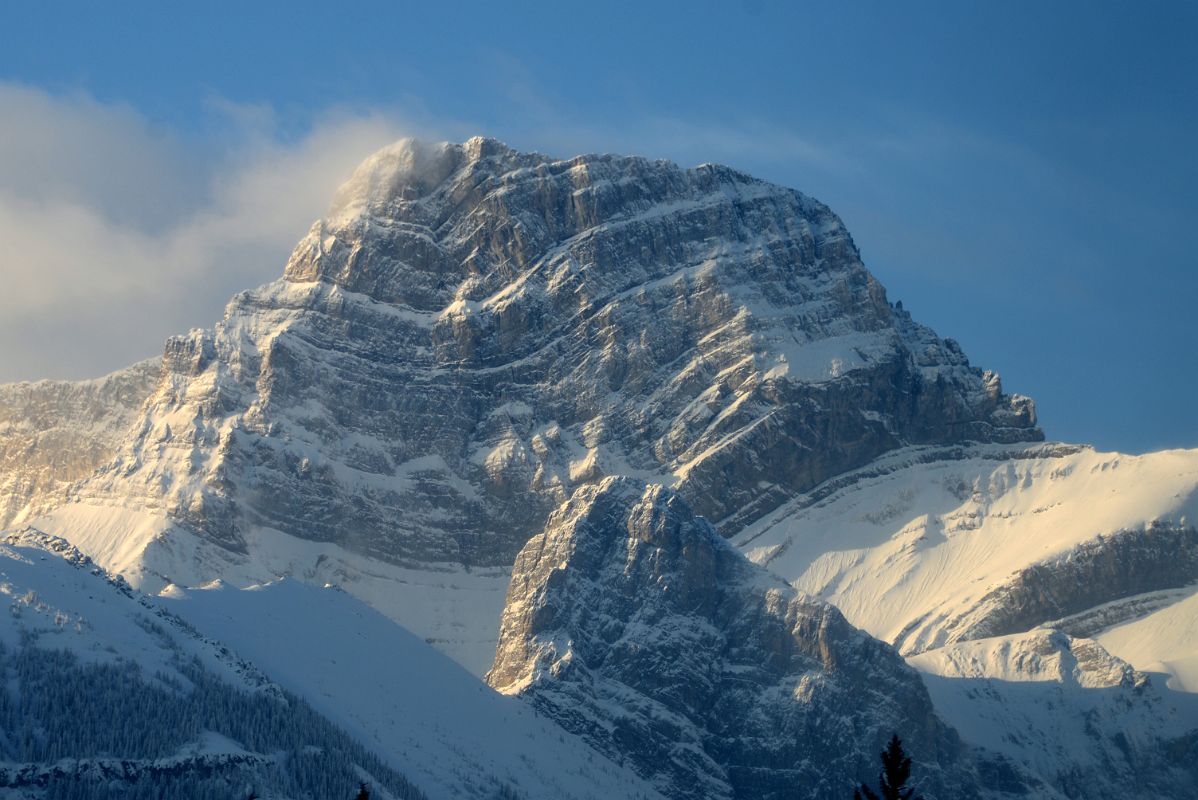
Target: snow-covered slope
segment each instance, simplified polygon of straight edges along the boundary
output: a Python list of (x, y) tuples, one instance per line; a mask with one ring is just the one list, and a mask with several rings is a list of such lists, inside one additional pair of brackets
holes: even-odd
[[(791, 581), (797, 588), (836, 604), (853, 623), (911, 653), (961, 640), (1019, 632), (1119, 599), (1194, 584), (1198, 579), (1198, 451), (1169, 451), (1134, 457), (1060, 445), (1017, 447), (989, 445), (954, 448), (911, 448), (890, 454), (865, 468), (839, 477), (738, 533), (733, 539), (750, 558)], [(1134, 652), (1124, 654), (1136, 667), (1149, 668)]]
[(200, 658), (206, 669), (247, 688), (260, 688), (268, 683), (259, 673), (230, 659), (219, 658), (215, 647), (159, 618), (147, 598), (141, 598), (119, 579), (114, 581), (71, 544), (29, 528), (5, 534), (0, 547), (0, 594), (9, 608), (0, 618), (0, 639), (9, 649), (27, 643), (50, 649), (68, 651), (84, 662), (114, 663), (124, 660), (151, 676), (160, 673), (181, 679), (176, 656), (180, 651), (189, 658)]
[(481, 678), (493, 659), (496, 635), (510, 572), (504, 568), (466, 568), (459, 564), (426, 564), (419, 567), (403, 566), (352, 552), (334, 543), (305, 540), (263, 526), (245, 529), (246, 553), (233, 553), (171, 520), (163, 511), (79, 502), (65, 504), (39, 519), (40, 525), (64, 535), (108, 569), (122, 575), (141, 590), (153, 594), (171, 586), (194, 587), (218, 580), (237, 588), (263, 584), (289, 576), (316, 586), (338, 585), (434, 645)]
[(1045, 782), (1042, 792), (1058, 791), (1069, 797), (1192, 796), (1198, 791), (1198, 697), (1176, 690), (1194, 690), (1198, 650), (1198, 530), (1198, 451), (1170, 451), (1134, 456), (1097, 452), (1090, 448), (1051, 444), (1030, 446), (976, 445), (948, 448), (909, 448), (885, 455), (866, 468), (841, 475), (745, 529), (733, 539), (748, 556), (806, 592), (837, 605), (853, 623), (898, 646), (925, 675), (936, 709), (971, 744), (995, 753)]
[(1198, 591), (1191, 589), (1176, 592), (1164, 597), (1156, 594), (1155, 610), (1142, 616), (1133, 615), (1130, 620), (1109, 626), (1101, 630), (1096, 639), (1111, 653), (1134, 664), (1143, 672), (1163, 673), (1168, 676), (1168, 685), (1173, 688), (1198, 694)]
[(998, 754), (1045, 781), (1039, 792), (1096, 800), (1134, 797), (1153, 798), (1198, 797), (1198, 695), (1170, 690), (1111, 655), (1094, 640), (1073, 638), (1055, 630), (1039, 629), (1032, 632), (959, 643), (922, 653), (908, 660), (923, 673), (938, 712), (956, 728), (966, 742)]
[(0, 690), (0, 795), (15, 798), (114, 798), (185, 797), (200, 800), (247, 796), (252, 786), (262, 798), (304, 800), (352, 793), (360, 781), (368, 781), (382, 800), (425, 797), (394, 768), (400, 758), (381, 759), (219, 642), (203, 636), (118, 580), (111, 578), (69, 544), (29, 528), (6, 536), (0, 546), (0, 601), (8, 606), (0, 620), (0, 670), (6, 679)]
[(279, 684), (309, 699), (314, 707), (380, 753), (404, 765), (406, 773), (433, 798), (471, 798), (491, 796), (506, 786), (529, 798), (657, 798), (656, 792), (629, 770), (621, 768), (515, 698), (499, 695), (450, 659), (345, 592), (332, 588), (320, 589), (293, 579), (244, 590), (223, 586), (166, 592), (160, 602), (202, 632), (216, 637), (269, 674)]
[[(284, 692), (305, 698), (312, 707), (392, 768), (399, 769), (430, 798), (471, 798), (500, 796), (506, 790), (528, 798), (657, 798), (652, 789), (516, 699), (503, 697), (423, 641), (344, 592), (286, 580), (244, 591), (219, 585), (185, 591), (172, 586), (158, 598), (148, 598), (111, 579), (69, 544), (27, 528), (0, 545), (0, 592), (12, 607), (0, 620), (0, 644), (9, 655), (32, 647), (49, 653), (68, 650), (78, 663), (114, 666), (145, 681), (146, 702), (155, 701), (153, 693), (194, 686), (200, 673), (235, 688), (286, 702)], [(274, 763), (272, 752), (258, 752), (224, 732), (199, 732), (196, 741), (181, 741), (171, 754), (145, 760), (143, 772), (171, 764), (228, 766), (238, 781), (264, 780), (249, 768)], [(49, 768), (35, 764), (0, 764), (0, 785), (25, 785)], [(107, 766), (63, 741), (64, 753), (84, 760), (70, 769), (103, 777)], [(376, 769), (362, 777), (400, 797), (406, 784), (396, 775)], [(80, 714), (96, 714), (84, 695), (78, 702)], [(312, 742), (323, 742), (331, 735), (323, 728), (312, 733)], [(0, 695), (0, 712), (6, 712), (12, 697)], [(131, 726), (152, 725), (145, 719), (129, 718)], [(263, 792), (263, 797), (304, 796)], [(285, 712), (302, 720), (301, 708)], [(356, 786), (351, 780), (344, 789), (347, 797)], [(108, 752), (107, 758), (133, 754)], [(290, 735), (304, 737), (306, 727)]]

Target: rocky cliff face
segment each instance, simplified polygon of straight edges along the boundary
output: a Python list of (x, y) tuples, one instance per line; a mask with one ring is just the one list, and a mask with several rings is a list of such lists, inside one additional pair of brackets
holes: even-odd
[(68, 484), (90, 476), (100, 465), (112, 458), (158, 379), (161, 364), (154, 358), (99, 379), (86, 381), (39, 381), (0, 385), (0, 528), (15, 524), (55, 504)]
[(837, 216), (811, 198), (719, 166), (690, 169), (629, 157), (585, 156), (567, 160), (517, 153), (492, 140), (474, 139), (463, 145), (396, 144), (367, 160), (293, 253), (280, 282), (236, 296), (215, 328), (167, 342), (164, 378), (116, 462), (76, 492), (76, 499), (145, 503), (234, 553), (245, 550), (245, 530), (256, 524), (401, 564), (505, 565), (573, 489), (612, 474), (637, 475), (672, 485), (700, 511), (730, 532), (798, 493), (904, 443), (1039, 440), (1031, 401), (1005, 395), (996, 376), (973, 368), (953, 341), (941, 339), (889, 305)]
[(606, 753), (622, 757), (670, 798), (823, 798), (851, 794), (853, 780), (874, 778), (874, 754), (894, 731), (900, 731), (919, 763), (915, 769), (930, 796), (951, 791), (957, 797), (973, 796), (957, 736), (936, 719), (924, 684), (891, 648), (850, 626), (832, 606), (806, 600), (737, 553), (675, 492), (629, 479), (611, 478), (582, 489), (552, 515), (544, 532), (529, 541), (516, 560), (490, 683), (502, 692), (519, 694)]

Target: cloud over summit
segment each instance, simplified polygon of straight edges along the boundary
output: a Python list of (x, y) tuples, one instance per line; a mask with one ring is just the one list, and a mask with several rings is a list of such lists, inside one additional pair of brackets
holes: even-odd
[(83, 94), (55, 95), (15, 84), (0, 85), (0, 227), (4, 292), (0, 298), (0, 382), (43, 377), (79, 378), (102, 374), (158, 352), (165, 336), (214, 321), (229, 295), (278, 277), (291, 247), (323, 212), (337, 187), (367, 154), (408, 132), (396, 120), (373, 114), (329, 113), (300, 137), (285, 142), (270, 129), (265, 115), (222, 113), (230, 132), (222, 149), (203, 148), (153, 124), (129, 107), (101, 103)]

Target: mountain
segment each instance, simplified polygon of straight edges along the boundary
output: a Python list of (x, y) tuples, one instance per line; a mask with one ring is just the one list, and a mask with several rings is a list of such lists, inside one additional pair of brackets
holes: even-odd
[(854, 784), (874, 777), (876, 753), (897, 729), (920, 760), (917, 768), (923, 790), (959, 797), (977, 797), (959, 740), (938, 718), (921, 679), (890, 647), (851, 627), (833, 606), (800, 598), (791, 587), (747, 561), (673, 491), (627, 478), (606, 478), (597, 485), (579, 489), (517, 556), (490, 683), (500, 691), (521, 696), (605, 753), (624, 757), (668, 797), (678, 800), (709, 798), (820, 798), (850, 795)]
[[(562, 159), (522, 153), (489, 139), (431, 146), (403, 140), (364, 162), (288, 259), (282, 279), (236, 296), (213, 328), (168, 341), (161, 358), (97, 381), (0, 386), (0, 513), (65, 540), (157, 601), (262, 664), (369, 747), (411, 752), (412, 740), (383, 734), (389, 693), (416, 703), (405, 680), (350, 663), (324, 664), (322, 646), (304, 641), (308, 617), (334, 651), (353, 643), (353, 630), (389, 641), (389, 657), (433, 660), (432, 646), (496, 686), (521, 697), (468, 711), (495, 720), (529, 702), (549, 717), (529, 738), (575, 737), (524, 772), (504, 773), (511, 756), (485, 755), (461, 769), (537, 795), (562, 794), (551, 785), (582, 760), (648, 795), (760, 797), (783, 794), (787, 772), (837, 793), (867, 773), (880, 743), (900, 727), (934, 796), (1194, 796), (1194, 776), (1184, 768), (1198, 730), (1190, 703), (1198, 675), (1198, 450), (1129, 456), (1045, 441), (1030, 398), (1005, 393), (996, 374), (973, 367), (960, 349), (890, 304), (841, 222), (825, 205), (725, 167), (694, 168), (611, 154)], [(412, 674), (457, 675), (447, 698), (490, 691), (444, 661)], [(433, 737), (441, 751), (475, 740), (461, 723)], [(440, 772), (419, 783), (449, 794), (470, 791)], [(1117, 765), (1091, 785), (1080, 779), (1098, 764)], [(255, 641), (258, 628), (292, 633)], [(295, 665), (322, 665), (310, 681)], [(1059, 708), (1068, 725), (1036, 709)]]
[[(395, 602), (379, 608), (481, 670), (490, 659), (508, 568), (518, 551), (574, 489), (610, 474), (633, 475), (672, 486), (728, 534), (821, 482), (905, 443), (1040, 440), (1031, 400), (1003, 394), (998, 377), (971, 367), (961, 351), (889, 304), (837, 216), (807, 196), (716, 165), (689, 169), (627, 156), (584, 156), (567, 160), (518, 153), (492, 140), (474, 138), (461, 146), (399, 142), (365, 162), (291, 256), (281, 280), (234, 298), (217, 326), (168, 341), (158, 382), (112, 459), (76, 485), (39, 525), (77, 541), (105, 565), (150, 588), (233, 575), (262, 582), (281, 569), (343, 583), (366, 599), (408, 593), (396, 583), (431, 570), (477, 589), (492, 610), (460, 628), (441, 626)], [(276, 533), (325, 545), (314, 558), (279, 563)], [(353, 556), (384, 563), (397, 580), (380, 584)], [(478, 604), (447, 597), (441, 604)]]

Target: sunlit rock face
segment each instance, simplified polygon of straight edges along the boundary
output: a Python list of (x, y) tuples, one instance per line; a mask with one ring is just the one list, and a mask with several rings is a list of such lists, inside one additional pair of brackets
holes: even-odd
[(502, 692), (520, 695), (603, 752), (624, 758), (666, 795), (675, 798), (827, 798), (851, 793), (853, 781), (874, 777), (874, 755), (894, 731), (902, 731), (909, 750), (918, 757), (922, 789), (938, 796), (976, 797), (969, 785), (976, 780), (955, 734), (939, 722), (920, 677), (891, 648), (849, 625), (831, 605), (806, 600), (739, 554), (671, 490), (624, 478), (610, 478), (580, 491), (550, 518), (545, 531), (528, 542), (516, 560), (490, 683)]
[(515, 152), (492, 140), (474, 139), (462, 145), (399, 142), (366, 161), (294, 252), (280, 281), (235, 297), (216, 327), (167, 342), (164, 377), (116, 461), (75, 492), (75, 498), (134, 497), (233, 552), (243, 549), (246, 526), (264, 526), (398, 563), (510, 564), (524, 542), (574, 489), (613, 474), (637, 475), (668, 484), (728, 533), (827, 478), (907, 442), (1039, 440), (1031, 400), (1004, 395), (996, 376), (972, 368), (959, 348), (890, 306), (838, 218), (820, 202), (717, 165), (684, 170), (672, 164), (618, 156), (584, 156), (566, 160)]
[(137, 419), (142, 406), (159, 378), (160, 362), (153, 358), (101, 378), (87, 381), (36, 381), (0, 385), (0, 529), (20, 522), (53, 504), (70, 482), (86, 477), (115, 454), (130, 425)]

